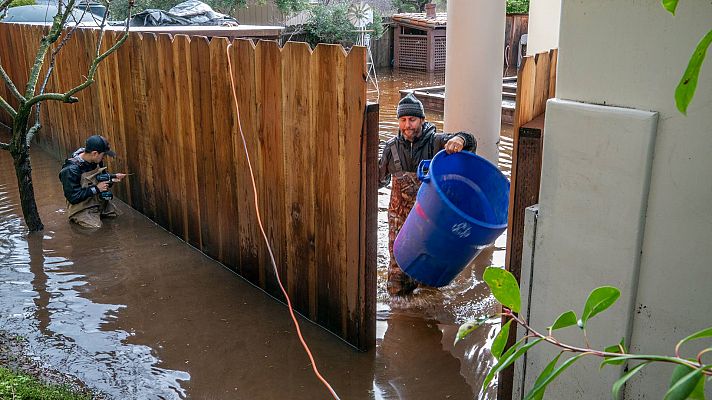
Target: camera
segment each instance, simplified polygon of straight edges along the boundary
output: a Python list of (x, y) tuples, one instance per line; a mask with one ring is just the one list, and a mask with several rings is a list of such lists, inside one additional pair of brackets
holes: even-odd
[[(105, 173), (101, 173), (95, 176), (98, 182), (108, 182), (109, 189), (113, 184), (113, 179), (116, 178), (116, 174)], [(113, 199), (113, 194), (108, 190), (100, 193), (100, 197), (105, 200), (109, 200)]]

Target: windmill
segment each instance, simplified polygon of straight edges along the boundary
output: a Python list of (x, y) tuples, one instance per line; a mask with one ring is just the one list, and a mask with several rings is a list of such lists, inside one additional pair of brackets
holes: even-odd
[(351, 24), (355, 27), (358, 34), (357, 45), (365, 46), (367, 50), (367, 82), (374, 86), (371, 91), (375, 91), (378, 99), (380, 94), (376, 72), (371, 50), (371, 38), (370, 33), (373, 31), (366, 28), (373, 22), (373, 9), (364, 1), (352, 3), (348, 9), (347, 13), (347, 17)]

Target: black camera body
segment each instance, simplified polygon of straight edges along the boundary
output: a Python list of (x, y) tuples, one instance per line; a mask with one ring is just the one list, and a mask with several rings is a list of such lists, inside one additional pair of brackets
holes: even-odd
[[(96, 174), (96, 178), (99, 183), (104, 182), (108, 182), (109, 189), (113, 184), (113, 179), (116, 178), (116, 174), (105, 173)], [(113, 199), (113, 194), (108, 190), (99, 193), (101, 198), (105, 200), (109, 200)]]

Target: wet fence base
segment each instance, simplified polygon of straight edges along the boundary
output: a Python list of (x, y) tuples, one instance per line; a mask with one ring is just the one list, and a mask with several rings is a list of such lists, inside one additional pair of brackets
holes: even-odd
[[(304, 43), (290, 43), (280, 49), (275, 42), (240, 40), (131, 33), (122, 47), (100, 64), (95, 84), (78, 94), (79, 102), (72, 105), (45, 101), (41, 111), (43, 127), (36, 143), (62, 157), (80, 147), (87, 136), (98, 132), (109, 139), (118, 156), (110, 161), (109, 170), (134, 174), (114, 189), (115, 195), (171, 232), (278, 298), (282, 299), (267, 251), (258, 229), (248, 166), (237, 124), (243, 128), (255, 174), (262, 218), (275, 254), (278, 270), (297, 310), (363, 351), (375, 345), (375, 328), (378, 105), (366, 105), (365, 48), (355, 46), (347, 55), (340, 46), (320, 45), (312, 51)], [(18, 87), (24, 87), (38, 45), (46, 27), (0, 23), (0, 59), (3, 66)], [(79, 28), (61, 51), (46, 92), (65, 92), (83, 81), (98, 43), (98, 31)], [(100, 47), (106, 49), (118, 40), (120, 33), (108, 31)], [(235, 78), (240, 115), (235, 114), (229, 74)], [(2, 84), (0, 95), (17, 107), (15, 99)], [(10, 126), (7, 114), (1, 114), (0, 120)], [(232, 69), (228, 69), (227, 52), (231, 55)]]

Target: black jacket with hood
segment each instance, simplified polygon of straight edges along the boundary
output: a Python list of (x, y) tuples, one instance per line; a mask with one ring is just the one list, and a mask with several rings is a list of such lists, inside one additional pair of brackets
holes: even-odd
[(406, 140), (400, 131), (396, 137), (386, 141), (382, 155), (379, 161), (379, 187), (384, 187), (390, 183), (391, 178), (391, 174), (397, 172), (393, 157), (391, 148), (395, 144), (403, 170), (403, 172), (416, 172), (418, 166), (421, 160), (432, 159), (437, 152), (443, 149), (448, 140), (456, 136), (461, 137), (464, 141), (463, 150), (475, 152), (476, 148), (476, 140), (472, 134), (465, 132), (460, 132), (452, 134), (437, 134), (435, 126), (428, 122), (424, 122), (421, 135), (413, 142)]
[(83, 147), (74, 152), (72, 158), (66, 159), (59, 174), (59, 178), (63, 185), (64, 196), (70, 204), (77, 204), (93, 196), (99, 192), (96, 186), (81, 187), (81, 177), (83, 173), (92, 171), (98, 167), (102, 167), (103, 163), (98, 164), (85, 161), (79, 155), (85, 151)]

